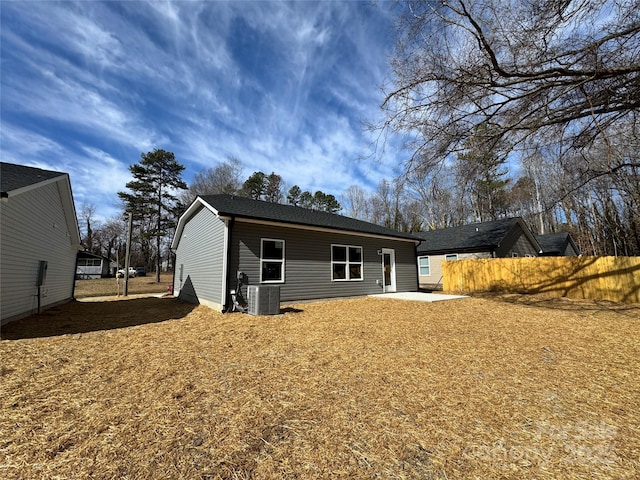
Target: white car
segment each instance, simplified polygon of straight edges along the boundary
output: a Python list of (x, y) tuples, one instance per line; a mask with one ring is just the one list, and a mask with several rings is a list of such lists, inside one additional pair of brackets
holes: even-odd
[[(129, 267), (129, 273), (128, 277), (131, 278), (136, 277), (137, 273), (136, 269), (132, 267)], [(118, 278), (124, 278), (125, 274), (125, 268), (118, 270), (117, 274)]]

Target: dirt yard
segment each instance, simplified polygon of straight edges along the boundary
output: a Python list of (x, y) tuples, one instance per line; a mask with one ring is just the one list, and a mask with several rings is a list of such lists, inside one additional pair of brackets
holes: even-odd
[(432, 304), (372, 298), (310, 303), (287, 307), (281, 316), (257, 317), (236, 313), (223, 315), (170, 298), (150, 298), (90, 303), (74, 302), (4, 328), (0, 345), (0, 478), (193, 479), (351, 478), (434, 479), (635, 479), (640, 473), (640, 306), (515, 296), (450, 301)]
[[(102, 279), (76, 280), (74, 293), (76, 298), (92, 297), (99, 296), (113, 296), (124, 293), (124, 279), (108, 278), (100, 278)], [(156, 283), (156, 274), (152, 272), (145, 276), (130, 278), (128, 288), (128, 294), (159, 293), (166, 293), (173, 280), (173, 273), (161, 273), (161, 283)]]

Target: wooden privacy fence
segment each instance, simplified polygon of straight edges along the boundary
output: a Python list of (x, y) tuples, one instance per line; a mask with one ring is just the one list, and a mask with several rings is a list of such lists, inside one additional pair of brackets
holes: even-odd
[(640, 257), (533, 257), (531, 258), (506, 258), (463, 260), (443, 262), (443, 286), (445, 291), (467, 293), (478, 291), (492, 291), (516, 293), (542, 293), (559, 296), (630, 303), (640, 303)]

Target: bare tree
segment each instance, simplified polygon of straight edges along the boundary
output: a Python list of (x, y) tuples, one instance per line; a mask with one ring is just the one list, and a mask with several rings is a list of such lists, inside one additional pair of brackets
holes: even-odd
[(181, 194), (180, 200), (183, 205), (188, 205), (199, 195), (207, 195), (223, 193), (230, 194), (238, 193), (242, 187), (242, 171), (243, 169), (242, 162), (234, 156), (230, 156), (227, 160), (216, 165), (215, 167), (202, 170), (196, 174), (188, 189)]
[(352, 185), (341, 195), (342, 203), (345, 207), (346, 216), (366, 221), (371, 221), (371, 202), (368, 194), (363, 188), (357, 185)]
[(371, 196), (370, 201), (372, 206), (371, 217), (372, 222), (398, 231), (407, 232), (413, 232), (422, 230), (424, 228), (420, 202), (414, 198), (411, 197), (405, 189), (405, 182), (403, 177), (399, 177), (390, 182), (385, 179), (381, 181), (375, 193)]
[(458, 195), (458, 185), (454, 182), (452, 173), (446, 164), (431, 164), (427, 162), (420, 164), (416, 162), (415, 167), (407, 171), (404, 176), (407, 188), (415, 201), (419, 202), (421, 219), (425, 229), (430, 230), (451, 227), (465, 222), (467, 216), (466, 209), (462, 209), (464, 202), (462, 196)]
[(410, 146), (415, 153), (412, 161), (442, 162), (453, 152), (458, 152), (475, 129), (484, 124), (491, 127), (492, 141), (501, 141), (513, 147), (531, 138), (542, 139), (550, 137), (566, 146), (586, 148), (640, 108), (640, 11), (637, 0), (524, 0), (508, 1), (435, 0), (406, 2), (399, 23), (399, 41), (392, 64), (396, 83), (390, 87), (383, 106), (387, 116), (384, 128), (411, 134)]
[(95, 233), (100, 228), (100, 224), (95, 221), (96, 206), (93, 204), (84, 202), (81, 206), (79, 215), (80, 225), (80, 230), (82, 234), (82, 242), (86, 251), (93, 253), (99, 253), (100, 248)]
[(101, 254), (113, 261), (125, 257), (126, 235), (127, 226), (122, 215), (106, 220), (96, 232), (96, 237), (101, 247)]

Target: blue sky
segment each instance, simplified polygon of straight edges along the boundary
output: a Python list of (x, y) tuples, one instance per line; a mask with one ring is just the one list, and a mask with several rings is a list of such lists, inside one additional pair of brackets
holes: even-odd
[(141, 153), (160, 148), (174, 152), (178, 161), (187, 167), (183, 177), (188, 183), (196, 173), (236, 155), (243, 163), (245, 178), (255, 171), (280, 173), (288, 188), (294, 184), (311, 191), (319, 190), (339, 196), (353, 183), (373, 191), (381, 179), (393, 177), (402, 159), (400, 151), (378, 149), (371, 158), (377, 134), (365, 131), (362, 122), (381, 119), (382, 84), (390, 80), (388, 60), (394, 46), (393, 18), (389, 3), (344, 1), (288, 2), (33, 2), (1, 1), (1, 160), (70, 173), (77, 211), (84, 202), (96, 205), (98, 218), (106, 219), (120, 212), (117, 194), (131, 178), (128, 166), (139, 161)]

